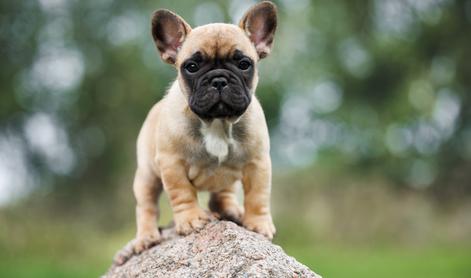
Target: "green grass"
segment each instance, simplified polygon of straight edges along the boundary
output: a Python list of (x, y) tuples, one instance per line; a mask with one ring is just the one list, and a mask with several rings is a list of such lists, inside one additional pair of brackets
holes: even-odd
[[(394, 247), (373, 248), (358, 246), (353, 247), (335, 246), (312, 247), (288, 245), (283, 247), (286, 252), (311, 268), (325, 278), (330, 277), (340, 278), (345, 277), (380, 278), (414, 277), (439, 278), (466, 278), (471, 277), (471, 249), (467, 247), (426, 247), (422, 248)], [(74, 278), (85, 277), (97, 277), (105, 272), (110, 262), (109, 258), (98, 259), (85, 257), (64, 259), (40, 256), (6, 256), (6, 254), (0, 254), (0, 277), (52, 277), (70, 277)]]
[[(471, 239), (466, 225), (470, 210), (464, 205), (459, 209), (444, 211), (426, 199), (411, 195), (403, 196), (390, 191), (376, 190), (365, 187), (346, 187), (329, 191), (315, 190), (306, 185), (305, 189), (280, 191), (275, 204), (286, 204), (276, 210), (275, 221), (278, 233), (275, 240), (286, 252), (325, 278), (370, 278), (408, 277), (421, 278), (471, 278)], [(46, 277), (50, 278), (61, 277), (99, 277), (109, 268), (114, 253), (133, 237), (135, 230), (131, 208), (133, 204), (128, 203), (122, 206), (129, 215), (116, 222), (105, 217), (106, 223), (102, 225), (90, 204), (72, 214), (59, 214), (54, 210), (36, 210), (20, 208), (0, 212), (0, 278)], [(161, 224), (166, 224), (171, 218), (171, 211), (164, 200), (164, 205)], [(109, 202), (113, 204), (123, 202)]]
[(2, 258), (0, 262), (0, 277), (23, 278), (29, 278), (33, 277), (38, 278), (54, 278), (65, 277), (70, 278), (93, 277), (98, 277), (103, 273), (107, 266), (102, 264), (101, 265), (91, 261), (87, 261), (67, 262), (55, 259), (40, 257), (31, 257), (6, 258)]
[(345, 277), (380, 278), (414, 277), (435, 278), (433, 277), (460, 278), (466, 278), (471, 277), (471, 250), (468, 246), (464, 247), (426, 247), (422, 248), (402, 247), (401, 248), (395, 247), (373, 248), (363, 247), (325, 247), (313, 248), (297, 246), (286, 246), (285, 251), (324, 277), (331, 277), (340, 278)]

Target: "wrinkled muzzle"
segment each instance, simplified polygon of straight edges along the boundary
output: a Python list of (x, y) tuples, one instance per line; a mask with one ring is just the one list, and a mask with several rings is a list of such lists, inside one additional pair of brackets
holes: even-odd
[(250, 91), (247, 88), (243, 80), (228, 70), (222, 69), (216, 69), (210, 71), (202, 76), (198, 80), (194, 85), (193, 92), (189, 98), (189, 105), (192, 111), (200, 117), (204, 119), (240, 117), (246, 110), (250, 103), (251, 99)]

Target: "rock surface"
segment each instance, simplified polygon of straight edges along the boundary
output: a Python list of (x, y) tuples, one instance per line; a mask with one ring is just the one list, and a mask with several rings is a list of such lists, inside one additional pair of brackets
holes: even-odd
[(223, 221), (215, 221), (208, 224), (201, 231), (193, 233), (185, 237), (177, 236), (172, 228), (161, 231), (165, 241), (139, 255), (133, 257), (122, 266), (113, 266), (104, 277), (180, 277), (292, 277), (321, 277), (313, 272), (290, 256), (286, 255), (280, 247), (273, 244), (258, 234), (249, 231), (231, 222)]

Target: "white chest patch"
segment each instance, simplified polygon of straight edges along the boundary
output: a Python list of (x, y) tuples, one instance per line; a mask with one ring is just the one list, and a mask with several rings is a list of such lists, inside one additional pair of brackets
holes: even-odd
[(204, 123), (201, 128), (201, 132), (207, 153), (213, 156), (218, 158), (219, 163), (220, 163), (227, 159), (229, 152), (229, 146), (233, 144), (232, 131), (232, 124), (219, 119), (215, 119), (210, 124)]

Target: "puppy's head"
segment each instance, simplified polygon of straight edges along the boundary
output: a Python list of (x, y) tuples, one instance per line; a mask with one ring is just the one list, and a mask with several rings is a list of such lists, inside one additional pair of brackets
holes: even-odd
[(248, 10), (241, 20), (238, 26), (230, 24), (217, 23), (205, 25), (193, 29), (179, 16), (167, 10), (159, 10), (154, 13), (152, 21), (152, 35), (163, 60), (169, 63), (174, 64), (178, 71), (178, 81), (187, 98), (190, 109), (202, 119), (209, 120), (216, 118), (236, 119), (244, 113), (249, 105), (258, 80), (257, 69), (257, 64), (260, 59), (265, 57), (270, 53), (277, 22), (275, 5), (270, 2), (261, 2)]

